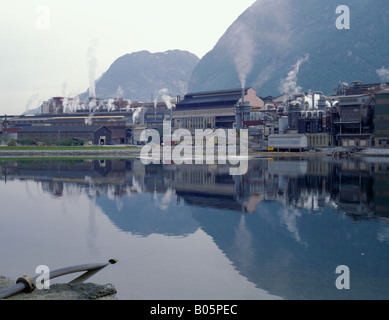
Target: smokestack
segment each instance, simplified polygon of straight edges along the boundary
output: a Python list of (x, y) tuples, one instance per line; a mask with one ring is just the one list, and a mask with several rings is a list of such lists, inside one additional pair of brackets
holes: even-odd
[(245, 89), (246, 88), (242, 87), (242, 107), (244, 105), (245, 101)]

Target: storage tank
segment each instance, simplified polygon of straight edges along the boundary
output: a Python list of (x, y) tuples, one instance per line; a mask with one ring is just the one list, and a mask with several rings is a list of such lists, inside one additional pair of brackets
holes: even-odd
[(295, 150), (301, 151), (308, 148), (308, 141), (307, 137), (303, 134), (277, 134), (279, 135), (273, 134), (275, 135), (270, 135), (268, 138), (268, 145), (270, 148), (274, 148), (274, 150), (283, 151), (281, 150), (293, 151), (291, 150), (297, 151)]
[(288, 126), (288, 117), (284, 116), (279, 118), (279, 134), (285, 134), (287, 132)]

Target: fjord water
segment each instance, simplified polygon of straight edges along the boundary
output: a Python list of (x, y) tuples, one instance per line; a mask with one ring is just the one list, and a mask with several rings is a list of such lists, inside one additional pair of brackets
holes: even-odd
[[(342, 159), (323, 158), (319, 159), (258, 159), (249, 161), (249, 172), (244, 176), (230, 176), (228, 166), (206, 165), (144, 165), (138, 160), (26, 160), (1, 162), (0, 191), (0, 274), (13, 279), (25, 274), (34, 275), (37, 265), (46, 265), (52, 269), (92, 262), (104, 262), (112, 258), (120, 260), (117, 264), (108, 266), (89, 280), (100, 284), (112, 283), (118, 291), (118, 299), (387, 299), (389, 295), (389, 160), (382, 158)], [(335, 273), (339, 265), (348, 266), (350, 289), (339, 290), (335, 285), (338, 277), (345, 275)]]

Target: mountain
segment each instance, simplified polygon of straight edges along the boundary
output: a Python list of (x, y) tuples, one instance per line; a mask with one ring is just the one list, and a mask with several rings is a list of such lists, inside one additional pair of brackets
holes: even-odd
[[(335, 86), (341, 81), (348, 82), (360, 80), (365, 83), (387, 81), (389, 76), (389, 8), (387, 0), (344, 0), (340, 2), (349, 8), (349, 17), (346, 11), (335, 12), (340, 4), (338, 0), (258, 0), (249, 8), (231, 25), (212, 50), (204, 56), (194, 69), (189, 84), (189, 92), (237, 88), (243, 84), (255, 88), (259, 96), (278, 95), (286, 92), (318, 90), (331, 95)], [(350, 21), (350, 28), (339, 29), (336, 24), (338, 20), (342, 25)]]
[[(127, 54), (117, 59), (110, 67), (96, 82), (95, 92), (97, 97), (106, 98), (122, 97), (134, 101), (151, 101), (158, 96), (159, 91), (166, 88), (173, 97), (178, 94), (182, 95), (187, 93), (189, 79), (195, 65), (199, 62), (199, 58), (190, 52), (177, 50), (165, 51), (167, 52), (153, 53), (143, 51)], [(88, 91), (80, 96), (84, 98), (88, 96)]]

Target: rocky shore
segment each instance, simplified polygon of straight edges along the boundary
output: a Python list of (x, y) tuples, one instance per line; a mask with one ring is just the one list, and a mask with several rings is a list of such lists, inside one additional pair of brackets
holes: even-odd
[[(50, 286), (50, 289), (44, 290), (36, 290), (31, 293), (20, 293), (7, 298), (5, 300), (118, 300), (115, 296), (117, 292), (114, 286), (110, 284), (102, 285), (91, 283), (78, 283), (72, 284), (54, 284)], [(14, 285), (16, 281), (0, 276), (0, 291), (8, 288)]]

